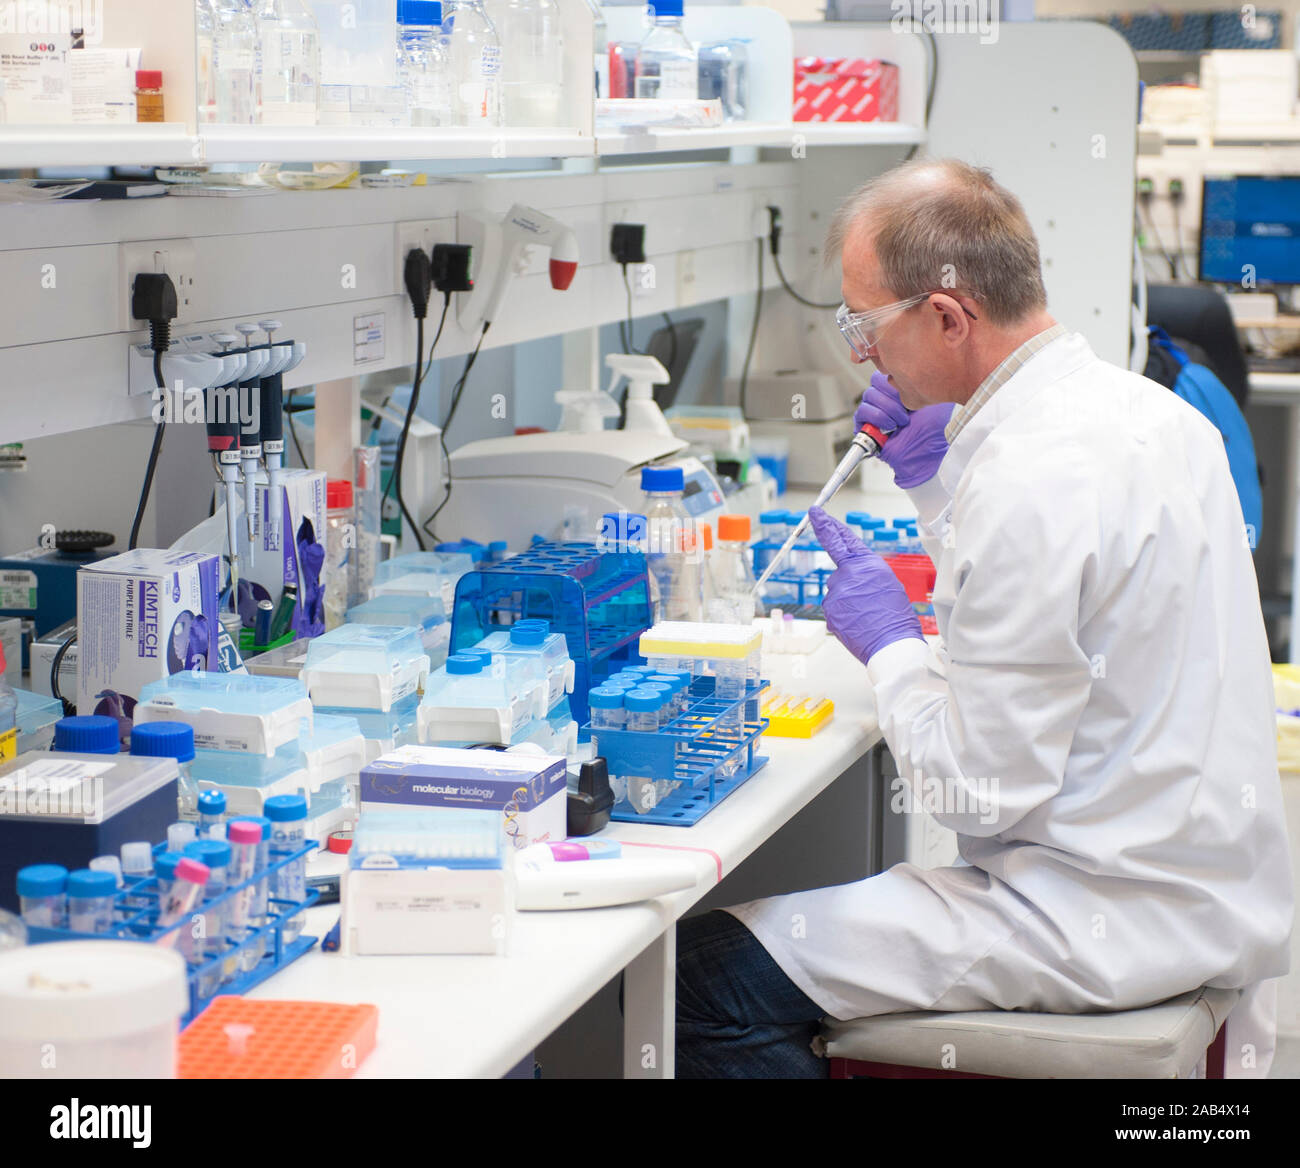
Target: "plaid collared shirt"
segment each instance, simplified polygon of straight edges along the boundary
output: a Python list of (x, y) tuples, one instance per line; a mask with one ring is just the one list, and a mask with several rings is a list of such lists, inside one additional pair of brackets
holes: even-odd
[(958, 406), (954, 411), (945, 429), (945, 437), (950, 445), (979, 410), (986, 404), (993, 394), (1036, 354), (1067, 331), (1064, 325), (1056, 324), (1026, 341), (997, 366), (983, 381), (966, 404)]

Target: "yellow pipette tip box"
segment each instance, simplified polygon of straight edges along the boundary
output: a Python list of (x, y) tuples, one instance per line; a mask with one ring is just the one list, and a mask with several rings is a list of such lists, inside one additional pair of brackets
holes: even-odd
[(831, 721), (834, 711), (833, 701), (826, 698), (803, 699), (769, 691), (762, 700), (761, 716), (769, 720), (765, 733), (770, 736), (798, 738), (810, 738)]
[(761, 648), (762, 630), (752, 626), (702, 622), (660, 622), (640, 635), (639, 648), (641, 655), (646, 658), (664, 656), (698, 659), (743, 659)]

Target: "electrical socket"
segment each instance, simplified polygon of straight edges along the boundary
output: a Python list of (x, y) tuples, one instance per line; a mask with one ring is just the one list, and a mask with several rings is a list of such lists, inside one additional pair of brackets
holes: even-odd
[(430, 254), (435, 243), (455, 243), (456, 227), (453, 219), (398, 222), (395, 226), (396, 252), (395, 257), (395, 291), (404, 297), (406, 293), (403, 277), (405, 258), (410, 250), (419, 248)]
[(165, 273), (170, 276), (177, 292), (178, 316), (174, 326), (196, 319), (195, 296), (197, 289), (197, 256), (194, 242), (188, 238), (156, 241), (132, 241), (119, 243), (119, 286), (120, 290), (119, 331), (135, 331), (145, 326), (131, 316), (131, 294), (135, 276), (144, 273)]

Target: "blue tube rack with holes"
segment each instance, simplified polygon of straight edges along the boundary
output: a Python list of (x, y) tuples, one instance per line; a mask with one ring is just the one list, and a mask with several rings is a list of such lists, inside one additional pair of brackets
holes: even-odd
[[(302, 901), (287, 901), (268, 896), (268, 918), (236, 941), (225, 937), (223, 951), (188, 967), (189, 1009), (181, 1018), (184, 1027), (218, 995), (244, 994), (311, 949), (319, 938), (301, 933), (290, 942), (284, 939), (284, 924), (319, 900), (319, 892), (310, 888)], [(319, 845), (310, 839), (294, 852), (274, 855), (266, 867), (258, 869), (250, 879), (229, 886), (221, 896), (205, 902), (168, 929), (158, 928), (159, 894), (156, 877), (128, 878), (114, 897), (112, 930), (102, 934), (28, 925), (28, 941), (32, 944), (60, 941), (109, 940), (160, 943), (189, 927), (196, 914), (221, 911), (242, 891), (296, 860), (304, 859)], [(262, 955), (258, 963), (247, 970), (240, 969), (240, 955), (262, 943)], [(222, 969), (232, 961), (235, 973), (222, 982)], [(210, 993), (199, 992), (204, 983), (214, 986)], [(166, 844), (155, 845), (155, 855), (165, 850)]]
[[(783, 563), (764, 585), (762, 600), (764, 604), (787, 607), (821, 606), (825, 595), (826, 583), (834, 568), (814, 568), (804, 572), (796, 571), (794, 566), (800, 552), (809, 553), (821, 550), (819, 543), (809, 542), (796, 544)], [(751, 545), (754, 571), (756, 580), (766, 565), (782, 546), (781, 541), (761, 540)]]
[(477, 644), (488, 634), (522, 619), (547, 619), (552, 632), (563, 633), (575, 670), (574, 688), (569, 700), (573, 718), (583, 727), (589, 717), (587, 695), (590, 687), (617, 667), (614, 663), (638, 659), (635, 646), (641, 633), (652, 624), (646, 557), (640, 552), (601, 549), (593, 542), (541, 542), (500, 562), (481, 563), (457, 582), (452, 620), (451, 649), (453, 653)]
[[(714, 697), (715, 678), (706, 675), (693, 680), (688, 709), (654, 732), (600, 729), (593, 732), (597, 753), (605, 758), (610, 778), (636, 777), (678, 781), (680, 785), (649, 810), (641, 814), (622, 801), (614, 806), (610, 817), (616, 821), (674, 826), (692, 826), (761, 769), (769, 759), (757, 753), (759, 740), (768, 723), (758, 716), (760, 697), (770, 684), (764, 680), (748, 683), (744, 697), (732, 700)], [(736, 730), (725, 724), (739, 706), (743, 711), (742, 726)], [(738, 767), (732, 775), (722, 773), (729, 759), (738, 759)]]

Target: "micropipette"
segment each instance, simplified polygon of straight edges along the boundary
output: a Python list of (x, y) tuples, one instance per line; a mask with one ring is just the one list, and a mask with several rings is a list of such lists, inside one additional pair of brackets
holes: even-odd
[[(877, 456), (888, 436), (868, 423), (852, 440), (848, 450), (818, 495), (813, 506), (824, 507), (834, 496), (864, 459)], [(753, 589), (753, 595), (758, 598), (764, 585), (801, 536), (809, 523), (806, 513), (762, 572)]]
[[(245, 321), (234, 326), (243, 338), (248, 360), (239, 384), (239, 407), (241, 427), (239, 444), (244, 484), (245, 513), (249, 561), (253, 561), (255, 554), (256, 494), (256, 475), (262, 455), (260, 411), (260, 375), (271, 363), (270, 347), (254, 348), (252, 339), (258, 327)], [(256, 409), (251, 407), (255, 397), (257, 401)]]
[[(239, 571), (237, 509), (240, 462), (239, 437), (241, 426), (237, 408), (231, 413), (229, 403), (235, 400), (238, 391), (236, 382), (220, 387), (216, 393), (208, 395), (206, 423), (209, 449), (225, 488), (232, 597), (237, 605)], [(228, 333), (215, 333), (212, 338), (222, 346), (223, 355), (238, 338)]]

